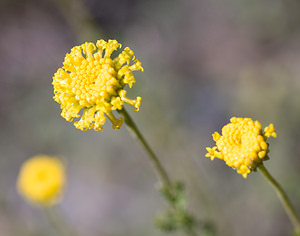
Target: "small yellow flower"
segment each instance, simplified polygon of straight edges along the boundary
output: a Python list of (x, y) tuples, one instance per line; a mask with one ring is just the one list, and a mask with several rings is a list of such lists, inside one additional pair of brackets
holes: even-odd
[(17, 182), (17, 186), (19, 193), (31, 202), (43, 206), (50, 206), (55, 204), (59, 202), (61, 198), (62, 193), (65, 183), (65, 170), (63, 165), (61, 161), (57, 158), (44, 155), (39, 155), (33, 157), (25, 162), (22, 166), (20, 170), (19, 176)]
[(275, 138), (277, 137), (276, 130), (274, 128), (273, 124), (271, 124), (267, 127), (265, 127), (264, 132), (264, 136), (268, 138), (268, 137), (273, 136)]
[(212, 159), (210, 160), (214, 160), (214, 159), (218, 154), (216, 151), (217, 147), (209, 148), (208, 146), (206, 149), (208, 153), (204, 156), (209, 157)]
[(276, 131), (274, 128), (273, 124), (271, 124), (265, 128), (263, 134), (261, 125), (258, 121), (254, 121), (250, 118), (239, 118), (233, 117), (230, 123), (226, 125), (222, 128), (222, 135), (216, 132), (213, 134), (213, 138), (216, 142), (216, 146), (212, 148), (207, 148), (208, 154), (207, 152), (206, 157), (210, 157), (212, 160), (216, 157), (220, 159), (225, 161), (227, 165), (237, 170), (237, 173), (242, 175), (245, 179), (249, 173), (256, 170), (257, 166), (264, 161), (268, 159), (269, 146), (266, 142), (267, 138), (271, 136), (276, 137)]
[[(127, 83), (131, 87), (136, 81), (132, 72), (138, 70), (143, 71), (140, 61), (136, 59), (132, 50), (128, 46), (117, 56), (113, 60), (110, 55), (116, 50), (122, 46), (115, 40), (108, 40), (108, 42), (99, 39), (96, 44), (86, 42), (79, 46), (75, 46), (65, 57), (63, 67), (58, 69), (53, 77), (54, 95), (54, 100), (60, 104), (62, 111), (61, 115), (68, 121), (81, 117), (78, 121), (74, 122), (75, 127), (82, 130), (93, 129), (97, 131), (102, 131), (102, 127), (106, 120), (106, 116), (112, 123), (113, 130), (120, 128), (123, 122), (122, 118), (116, 118), (112, 112), (114, 110), (122, 110), (124, 103), (132, 105), (138, 112), (141, 101), (141, 96), (134, 99), (127, 98), (124, 88)], [(134, 63), (130, 65), (132, 59)]]

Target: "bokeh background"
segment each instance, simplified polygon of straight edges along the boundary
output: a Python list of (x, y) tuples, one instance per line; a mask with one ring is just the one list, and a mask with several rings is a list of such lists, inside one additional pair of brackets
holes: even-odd
[(82, 132), (61, 117), (59, 105), (53, 101), (52, 76), (61, 65), (65, 55), (74, 46), (89, 41), (94, 42), (98, 39), (116, 39), (133, 50), (145, 69), (144, 73), (136, 72), (137, 83), (128, 92), (129, 97), (142, 96), (141, 110), (136, 114), (131, 107), (127, 109), (174, 179), (186, 181), (190, 211), (200, 219), (210, 219), (215, 222), (218, 234), (224, 236), (247, 236), (256, 235), (273, 236), (292, 235), (292, 226), (273, 190), (259, 173), (251, 173), (246, 180), (219, 160), (210, 161), (205, 155), (205, 146), (213, 146), (212, 133), (220, 130), (232, 116), (250, 117), (259, 120), (264, 127), (273, 122), (278, 132), (278, 138), (270, 140), (270, 159), (265, 166), (284, 187), (300, 214), (300, 65), (300, 2), (296, 0), (226, 0), (172, 0), (110, 0), (0, 0), (0, 7), (0, 167), (0, 236), (46, 236), (54, 235), (53, 229), (40, 209), (31, 206), (18, 195), (15, 185), (19, 169), (24, 161), (36, 154), (46, 154), (62, 156), (67, 166), (68, 182), (63, 201), (60, 205), (66, 223), (82, 236), (166, 235), (155, 228), (152, 218), (166, 206), (164, 201), (155, 188), (157, 181), (146, 155), (132, 138), (124, 126), (119, 130), (113, 130), (108, 121), (101, 133), (93, 131)]

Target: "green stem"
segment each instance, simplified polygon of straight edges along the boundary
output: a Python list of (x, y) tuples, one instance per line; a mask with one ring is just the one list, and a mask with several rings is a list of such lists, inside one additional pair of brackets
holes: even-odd
[(300, 232), (300, 219), (295, 211), (295, 210), (291, 204), (291, 203), (286, 194), (282, 188), (278, 183), (270, 174), (263, 164), (262, 164), (258, 166), (258, 169), (271, 185), (272, 185), (276, 192), (286, 212), (293, 224), (294, 225), (295, 233), (297, 233), (297, 236)]
[[(153, 166), (158, 178), (162, 183), (163, 187), (173, 199), (175, 191), (174, 186), (171, 181), (166, 171), (155, 154), (146, 141), (139, 130), (136, 125), (127, 112), (124, 108), (123, 109), (118, 111), (122, 116), (128, 128), (136, 139), (143, 147), (147, 153), (150, 160)], [(193, 236), (197, 236), (196, 232), (194, 231), (193, 226), (186, 231), (187, 235)], [(175, 210), (177, 208), (176, 207), (173, 201), (169, 199), (168, 201)]]
[(44, 209), (44, 212), (53, 228), (56, 232), (57, 235), (62, 236), (76, 236), (75, 232), (71, 231), (71, 229), (67, 227), (67, 225), (64, 220), (64, 218), (59, 210), (55, 207), (46, 207), (42, 209)]
[(127, 126), (133, 135), (140, 143), (143, 147), (147, 153), (152, 164), (154, 168), (159, 180), (162, 182), (163, 186), (170, 190), (172, 189), (172, 184), (168, 175), (166, 171), (163, 167), (159, 160), (150, 147), (133, 121), (125, 109), (124, 108), (118, 112), (122, 115)]

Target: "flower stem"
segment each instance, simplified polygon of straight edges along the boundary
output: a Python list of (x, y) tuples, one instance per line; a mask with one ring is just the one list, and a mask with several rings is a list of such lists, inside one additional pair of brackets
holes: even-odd
[(62, 236), (76, 236), (76, 233), (69, 228), (64, 220), (64, 218), (58, 208), (54, 207), (44, 207), (44, 212), (48, 219), (51, 225), (56, 232), (57, 235)]
[[(132, 119), (124, 108), (118, 111), (122, 116), (128, 128), (136, 139), (143, 147), (147, 153), (150, 160), (153, 166), (159, 181), (161, 181), (163, 191), (161, 191), (166, 199), (174, 210), (178, 212), (178, 207), (175, 201), (177, 192), (176, 185), (172, 183), (166, 171), (157, 157), (144, 138)], [(185, 209), (183, 214), (188, 220), (183, 224), (183, 228), (187, 235), (193, 236), (197, 236), (197, 233), (195, 232), (194, 225), (195, 220)], [(193, 223), (189, 223), (190, 220)]]
[(146, 151), (153, 166), (157, 175), (158, 179), (162, 182), (163, 186), (170, 190), (172, 189), (172, 184), (168, 175), (166, 171), (163, 167), (159, 160), (146, 141), (139, 130), (134, 122), (125, 109), (124, 108), (118, 112), (123, 116), (123, 117), (126, 124), (128, 128), (136, 139), (138, 140), (145, 150)]
[(300, 234), (300, 219), (295, 211), (295, 210), (291, 204), (291, 203), (286, 194), (282, 188), (278, 183), (270, 174), (263, 164), (262, 164), (257, 167), (258, 169), (271, 185), (272, 185), (276, 192), (287, 214), (292, 222), (294, 226), (296, 236)]

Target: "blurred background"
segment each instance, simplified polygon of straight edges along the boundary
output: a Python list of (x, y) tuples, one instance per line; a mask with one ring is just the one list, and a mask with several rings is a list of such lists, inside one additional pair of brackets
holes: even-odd
[(264, 164), (284, 188), (300, 214), (300, 73), (300, 2), (295, 0), (226, 0), (172, 0), (109, 0), (0, 0), (0, 7), (0, 156), (0, 236), (24, 236), (53, 235), (53, 229), (40, 209), (32, 207), (18, 195), (15, 185), (19, 169), (24, 161), (36, 154), (60, 155), (67, 164), (68, 184), (60, 207), (66, 221), (81, 236), (166, 235), (154, 227), (153, 217), (167, 206), (155, 187), (157, 181), (146, 155), (132, 138), (124, 126), (119, 130), (113, 130), (107, 121), (103, 132), (88, 131), (82, 132), (61, 117), (59, 105), (53, 99), (52, 76), (62, 64), (65, 55), (73, 46), (102, 39), (116, 39), (125, 46), (129, 46), (143, 65), (145, 73), (135, 72), (137, 82), (128, 92), (128, 97), (142, 96), (141, 110), (135, 113), (131, 107), (127, 109), (167, 169), (174, 180), (183, 180), (186, 184), (191, 212), (200, 219), (210, 219), (215, 222), (218, 235), (226, 236), (255, 235), (273, 236), (292, 235), (293, 228), (272, 188), (259, 173), (252, 173), (244, 179), (220, 160), (211, 161), (204, 157), (206, 153), (205, 147), (214, 145), (211, 134), (222, 129), (232, 116), (250, 117), (261, 122), (264, 128), (270, 123), (274, 123), (279, 138), (270, 139), (270, 160)]

